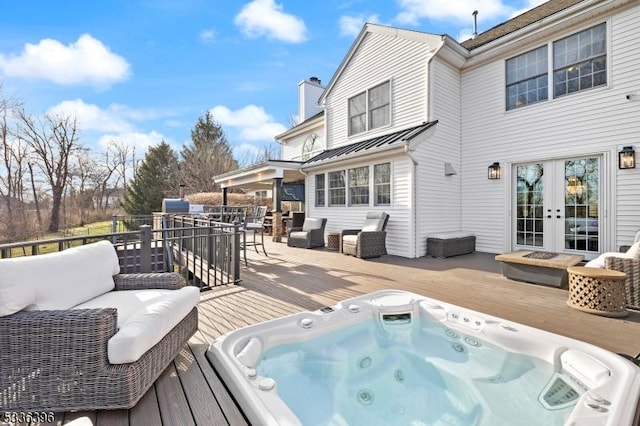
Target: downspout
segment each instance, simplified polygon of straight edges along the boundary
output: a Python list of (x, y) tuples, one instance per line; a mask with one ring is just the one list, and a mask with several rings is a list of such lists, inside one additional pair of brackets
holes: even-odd
[(417, 180), (417, 170), (418, 162), (412, 154), (410, 147), (410, 141), (406, 139), (404, 146), (404, 152), (406, 156), (408, 156), (411, 161), (412, 165), (412, 204), (411, 208), (412, 214), (411, 223), (411, 227), (410, 231), (413, 239), (413, 253), (414, 257), (418, 257), (417, 248), (417, 238), (416, 234), (417, 224), (417, 199), (416, 201), (417, 194), (417, 190), (416, 186)]

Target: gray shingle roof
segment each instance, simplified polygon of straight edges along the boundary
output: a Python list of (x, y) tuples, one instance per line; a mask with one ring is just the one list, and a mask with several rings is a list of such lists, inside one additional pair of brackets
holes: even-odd
[(551, 0), (526, 12), (483, 32), (474, 38), (460, 43), (468, 50), (472, 50), (506, 35), (516, 31), (579, 3), (585, 0)]
[(419, 134), (437, 124), (438, 120), (429, 122), (425, 122), (419, 125), (399, 131), (358, 142), (327, 150), (320, 153), (309, 159), (303, 163), (302, 167), (318, 163), (326, 160), (361, 152), (389, 146), (398, 142), (410, 140)]

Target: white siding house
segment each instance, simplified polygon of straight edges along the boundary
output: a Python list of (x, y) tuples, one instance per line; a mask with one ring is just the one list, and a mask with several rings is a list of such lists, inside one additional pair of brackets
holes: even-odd
[[(299, 161), (305, 183), (307, 216), (327, 217), (327, 232), (360, 227), (368, 210), (388, 212), (387, 243), (388, 253), (411, 258), (426, 255), (426, 236), (434, 232), (461, 231), (476, 234), (476, 250), (498, 254), (520, 248), (581, 254), (587, 259), (629, 243), (640, 228), (640, 168), (620, 169), (617, 156), (626, 147), (638, 148), (640, 139), (640, 3), (636, 0), (552, 0), (462, 43), (442, 36), (366, 23), (318, 100), (325, 110), (276, 137), (282, 145), (282, 160)], [(498, 162), (499, 178), (489, 179), (488, 167)], [(314, 136), (313, 150), (302, 148)]]

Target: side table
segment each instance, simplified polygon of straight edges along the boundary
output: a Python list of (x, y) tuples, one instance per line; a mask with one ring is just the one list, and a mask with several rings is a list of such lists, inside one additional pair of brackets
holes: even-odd
[(567, 268), (569, 284), (569, 298), (566, 304), (573, 308), (590, 313), (610, 317), (624, 317), (628, 315), (626, 308), (625, 289), (626, 274), (622, 272), (612, 270), (596, 268), (591, 268), (579, 266), (572, 266)]
[(340, 241), (340, 232), (327, 232), (327, 244), (326, 246), (327, 250), (335, 251), (339, 251)]

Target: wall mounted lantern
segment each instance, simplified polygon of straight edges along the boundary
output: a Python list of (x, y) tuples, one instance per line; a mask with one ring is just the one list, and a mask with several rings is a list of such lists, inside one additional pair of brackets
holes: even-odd
[(632, 146), (626, 146), (618, 153), (619, 165), (619, 169), (631, 169), (635, 168), (635, 152)]
[(494, 162), (492, 165), (488, 166), (488, 179), (492, 180), (499, 179), (500, 179), (501, 175), (501, 170), (499, 162)]

